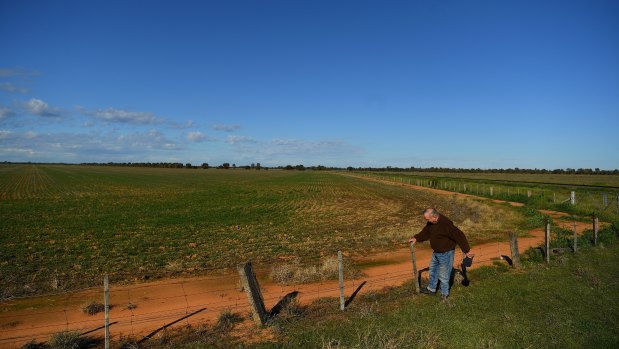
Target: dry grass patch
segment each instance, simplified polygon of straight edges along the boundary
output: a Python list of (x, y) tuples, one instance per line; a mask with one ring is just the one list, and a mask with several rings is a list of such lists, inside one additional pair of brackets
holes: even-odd
[[(317, 265), (306, 265), (302, 264), (301, 259), (297, 257), (287, 263), (276, 265), (271, 270), (270, 277), (273, 282), (289, 285), (290, 284), (300, 284), (326, 280), (333, 280), (338, 279), (339, 275), (338, 266), (338, 259), (335, 257), (330, 257), (323, 259), (321, 263)], [(347, 263), (347, 259), (344, 259), (344, 277), (350, 279), (362, 276), (362, 273), (357, 269), (353, 267), (351, 263)]]

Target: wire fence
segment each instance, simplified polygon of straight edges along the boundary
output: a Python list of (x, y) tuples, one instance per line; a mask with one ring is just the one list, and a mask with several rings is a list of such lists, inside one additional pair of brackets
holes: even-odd
[(441, 177), (432, 177), (406, 174), (380, 173), (365, 173), (348, 174), (355, 176), (415, 186), (483, 197), (496, 200), (518, 202), (535, 207), (572, 213), (585, 214), (595, 214), (608, 219), (619, 219), (619, 188), (608, 186), (594, 186), (545, 183), (533, 183), (490, 181), (480, 179)]
[[(209, 324), (217, 322), (221, 314), (228, 312), (240, 314), (247, 319), (252, 318), (248, 315), (252, 310), (247, 298), (240, 286), (239, 275), (228, 269), (221, 269), (226, 275), (196, 277), (183, 279), (170, 279), (137, 284), (112, 284), (109, 290), (110, 294), (109, 327), (113, 339), (128, 338), (142, 338), (150, 332), (185, 317), (174, 326)], [(88, 303), (101, 303), (105, 292), (100, 286), (39, 297), (26, 297), (13, 299), (4, 305), (5, 311), (0, 316), (0, 348), (16, 347), (30, 341), (43, 342), (60, 332), (71, 331), (92, 336), (102, 336), (104, 320), (101, 312), (91, 316), (85, 313)], [(321, 298), (340, 296), (340, 285), (337, 280), (325, 280), (309, 283), (278, 284), (268, 281), (269, 269), (274, 265), (259, 265), (258, 274), (263, 281), (261, 289), (265, 304), (269, 309), (292, 292), (298, 292), (299, 301), (306, 304)], [(362, 293), (381, 290), (415, 280), (412, 269), (412, 261), (408, 260), (373, 270), (366, 268), (367, 274), (361, 277), (345, 280), (343, 284), (347, 297), (360, 286)], [(509, 241), (484, 243), (473, 247), (476, 266), (500, 262), (505, 255), (510, 256)], [(540, 236), (520, 237), (519, 250), (523, 251), (540, 246)], [(422, 255), (415, 260), (420, 270), (428, 267), (430, 250), (422, 247)], [(345, 268), (354, 267), (355, 261), (347, 258)], [(459, 262), (464, 257), (461, 253), (457, 255), (455, 268), (459, 268)], [(566, 229), (566, 226), (555, 225), (554, 230)], [(309, 257), (326, 257), (317, 254)], [(195, 314), (200, 308), (206, 311)], [(586, 228), (581, 226), (579, 234)], [(246, 322), (243, 326), (252, 326)]]

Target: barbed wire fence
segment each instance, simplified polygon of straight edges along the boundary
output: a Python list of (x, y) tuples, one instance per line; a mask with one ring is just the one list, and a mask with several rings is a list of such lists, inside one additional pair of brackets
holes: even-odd
[[(101, 286), (61, 292), (41, 297), (21, 297), (14, 300), (38, 302), (53, 299), (63, 303), (54, 309), (39, 311), (35, 308), (0, 314), (0, 347), (15, 347), (30, 341), (43, 342), (61, 332), (71, 331), (84, 335), (100, 336), (108, 331), (114, 340), (128, 337), (149, 340), (149, 335), (176, 325), (195, 326), (216, 322), (222, 313), (229, 312), (240, 314), (248, 320), (254, 311), (241, 286), (240, 276), (230, 272), (229, 268), (212, 269), (227, 274), (219, 276), (209, 276), (148, 282), (141, 284), (111, 284), (109, 288), (110, 299), (109, 320), (107, 325), (100, 313), (93, 315), (84, 315), (84, 300), (102, 300), (106, 291)], [(325, 280), (304, 284), (300, 283), (285, 284), (267, 283), (260, 288), (265, 305), (272, 307), (293, 292), (299, 293), (298, 299), (304, 303), (327, 297), (349, 299), (339, 304), (340, 311), (346, 309), (358, 292), (378, 291), (412, 281), (414, 286), (418, 275), (412, 265), (419, 265), (420, 271), (429, 267), (429, 261), (418, 262), (413, 251), (410, 262), (401, 264), (396, 268), (373, 275), (351, 279)], [(486, 265), (506, 261), (511, 265), (514, 258), (509, 241), (498, 241), (474, 247), (476, 265)], [(539, 246), (539, 239), (523, 238), (517, 244), (521, 252)], [(268, 266), (261, 265), (259, 274), (262, 280), (267, 280)], [(553, 252), (547, 242), (542, 249), (547, 261)], [(339, 265), (340, 272), (354, 264), (352, 260), (348, 259)], [(557, 223), (552, 226), (548, 223), (545, 236), (550, 236), (549, 229), (566, 229)], [(594, 218), (591, 229), (597, 233), (599, 224)], [(454, 268), (458, 268), (463, 256), (461, 252)], [(576, 251), (577, 234), (575, 230), (573, 251)], [(311, 257), (326, 257), (323, 253)], [(245, 321), (244, 326), (252, 326)]]

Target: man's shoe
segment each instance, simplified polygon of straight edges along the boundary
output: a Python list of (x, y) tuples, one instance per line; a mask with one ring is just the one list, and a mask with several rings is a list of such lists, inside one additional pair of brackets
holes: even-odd
[(447, 295), (441, 294), (441, 301), (444, 303), (449, 303), (449, 295)]
[(420, 293), (426, 294), (429, 295), (435, 295), (436, 293), (436, 291), (433, 292), (426, 288), (422, 288), (421, 290), (420, 288)]

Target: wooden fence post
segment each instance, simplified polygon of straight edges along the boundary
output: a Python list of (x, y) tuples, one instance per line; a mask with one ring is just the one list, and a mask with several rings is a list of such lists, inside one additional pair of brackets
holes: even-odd
[(252, 311), (252, 318), (255, 323), (260, 326), (265, 326), (267, 319), (267, 315), (259, 285), (252, 267), (251, 262), (246, 262), (246, 263), (238, 266), (238, 271), (240, 275), (241, 282), (249, 301)]
[(573, 229), (574, 237), (573, 248), (575, 254), (577, 251), (577, 239), (578, 241), (577, 232), (577, 225), (575, 221), (573, 224)]
[(490, 187), (490, 196), (493, 196), (493, 187)]
[(570, 200), (572, 205), (575, 205), (576, 203), (576, 193), (575, 191), (571, 191)]
[(594, 240), (594, 246), (597, 246), (598, 238), (599, 222), (598, 218), (594, 213), (593, 218), (593, 222)]
[(344, 277), (343, 262), (343, 258), (342, 251), (338, 251), (338, 265), (339, 279), (340, 301), (340, 310), (345, 310), (344, 288)]
[(545, 255), (546, 263), (550, 263), (550, 223), (546, 218), (545, 231), (545, 251), (546, 257)]
[(104, 277), (104, 310), (105, 316), (104, 314), (105, 336), (105, 341), (104, 345), (105, 349), (109, 349), (110, 345), (109, 314), (110, 305), (109, 302), (109, 278), (107, 274)]
[(513, 268), (517, 269), (521, 266), (519, 254), (517, 238), (517, 234), (514, 232), (509, 232), (510, 242), (510, 247), (512, 259), (512, 264)]
[(420, 293), (420, 287), (418, 279), (418, 272), (416, 262), (415, 252), (413, 243), (410, 243), (411, 258), (412, 262), (413, 270), (413, 282), (415, 286), (415, 293), (418, 294)]

